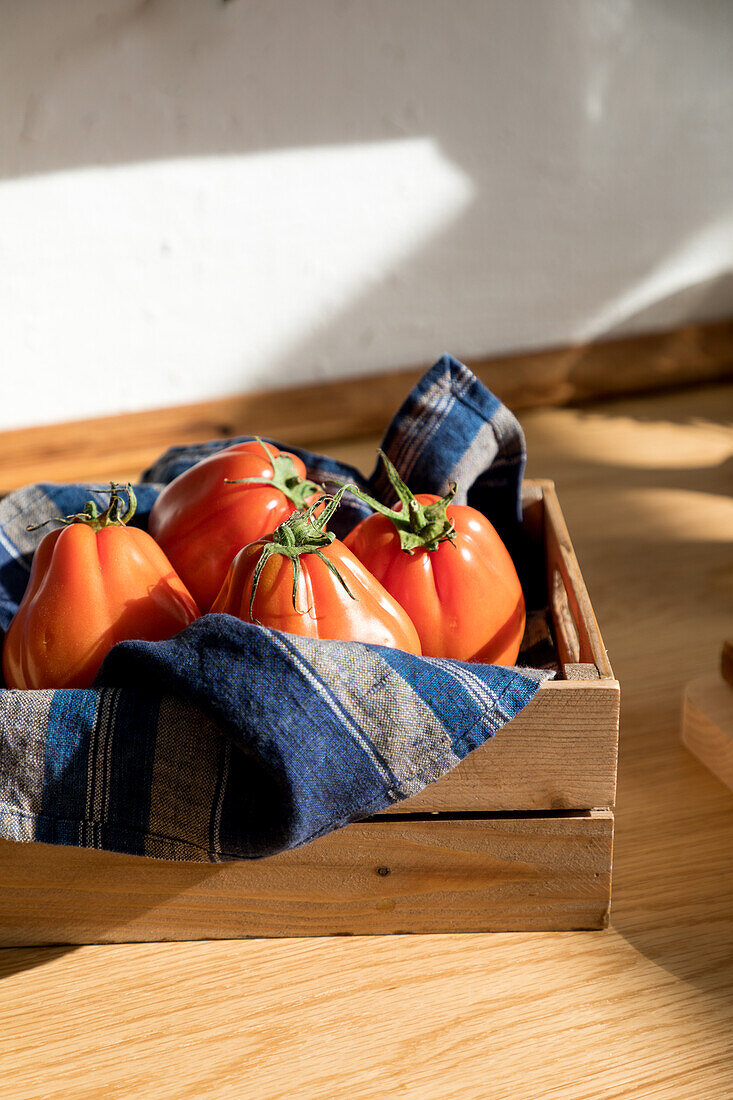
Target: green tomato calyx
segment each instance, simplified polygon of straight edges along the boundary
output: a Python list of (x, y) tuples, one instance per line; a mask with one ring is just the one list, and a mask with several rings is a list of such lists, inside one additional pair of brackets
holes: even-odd
[(297, 593), (301, 572), (300, 557), (305, 554), (313, 554), (320, 559), (337, 579), (351, 598), (356, 599), (336, 566), (324, 555), (323, 550), (335, 540), (335, 534), (326, 530), (326, 525), (340, 505), (344, 492), (354, 487), (345, 484), (333, 495), (322, 495), (303, 511), (296, 511), (276, 528), (264, 545), (253, 574), (249, 605), (249, 614), (252, 621), (262, 625), (255, 616), (253, 608), (255, 596), (264, 566), (271, 557), (278, 554), (290, 559), (293, 565), (293, 577), (292, 594), (293, 608), (297, 611)]
[(360, 490), (349, 487), (350, 491), (380, 514), (391, 520), (399, 534), (401, 549), (410, 555), (419, 548), (434, 552), (443, 541), (455, 542), (456, 533), (454, 523), (447, 513), (447, 509), (455, 497), (456, 486), (453, 482), (449, 487), (448, 493), (439, 500), (429, 504), (422, 504), (401, 477), (396, 468), (381, 448), (378, 453), (383, 463), (388, 479), (401, 505), (401, 509), (390, 508)]
[(305, 510), (308, 506), (308, 502), (314, 493), (322, 492), (323, 487), (307, 479), (302, 478), (295, 467), (292, 457), (283, 453), (275, 455), (260, 437), (256, 437), (256, 441), (262, 448), (271, 464), (273, 473), (271, 478), (263, 477), (254, 477), (239, 479), (225, 479), (226, 484), (256, 484), (269, 486), (277, 489), (300, 510)]
[[(93, 500), (88, 501), (83, 510), (75, 514), (51, 517), (39, 524), (27, 526), (29, 531), (35, 531), (52, 522), (59, 522), (65, 525), (84, 523), (96, 532), (111, 526), (126, 526), (134, 516), (137, 508), (137, 499), (131, 483), (124, 485), (110, 482), (110, 500), (106, 509), (102, 512)], [(127, 500), (123, 499), (122, 492), (127, 493)]]

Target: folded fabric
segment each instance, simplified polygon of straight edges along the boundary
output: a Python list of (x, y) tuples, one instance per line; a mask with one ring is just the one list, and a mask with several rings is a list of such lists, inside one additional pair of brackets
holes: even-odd
[[(295, 637), (220, 615), (206, 615), (168, 642), (125, 642), (112, 649), (92, 690), (0, 691), (0, 838), (100, 848), (173, 860), (224, 860), (262, 857), (300, 845), (338, 827), (387, 808), (437, 780), (507, 723), (530, 701), (547, 672), (424, 658), (378, 646)], [(413, 490), (443, 494), (456, 481), (458, 500), (483, 510), (519, 555), (519, 497), (525, 458), (523, 434), (515, 418), (464, 365), (445, 355), (411, 392), (387, 431), (383, 447)], [(76, 513), (91, 496), (101, 503), (101, 491), (86, 486), (41, 484), (17, 491), (0, 502), (0, 625), (5, 630), (25, 591), (32, 554), (43, 534), (26, 529), (54, 515)], [(135, 486), (140, 503), (136, 522), (143, 526), (161, 486), (205, 456), (234, 442), (221, 440), (167, 451)], [(389, 490), (378, 470), (367, 480), (358, 471), (326, 457), (299, 450), (312, 480), (348, 479), (390, 504)], [(342, 535), (369, 510), (361, 501), (349, 497), (331, 527)]]

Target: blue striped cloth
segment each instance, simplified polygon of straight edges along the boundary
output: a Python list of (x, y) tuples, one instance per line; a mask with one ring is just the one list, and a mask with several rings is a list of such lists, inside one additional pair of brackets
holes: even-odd
[[(301, 638), (245, 623), (226, 615), (206, 615), (168, 642), (123, 642), (110, 653), (92, 690), (0, 691), (0, 837), (90, 847), (174, 860), (218, 861), (262, 857), (303, 844), (338, 827), (390, 807), (436, 781), (526, 706), (548, 673), (423, 658), (379, 646)], [(481, 508), (509, 540), (517, 530), (518, 502), (525, 457), (523, 434), (513, 415), (461, 364), (445, 355), (411, 392), (387, 431), (383, 447), (414, 490), (444, 493), (452, 480), (458, 482), (458, 500)], [(6, 629), (26, 586), (32, 554), (43, 533), (26, 529), (50, 516), (78, 512), (92, 494), (101, 505), (103, 496), (87, 486), (40, 484), (17, 491), (0, 502), (0, 627)], [(136, 485), (139, 501), (138, 523), (143, 527), (160, 486), (232, 440), (169, 449)], [(391, 504), (381, 472), (367, 478), (333, 459), (300, 451), (313, 481), (347, 477)], [(353, 498), (338, 515), (337, 526), (342, 534), (369, 509)]]

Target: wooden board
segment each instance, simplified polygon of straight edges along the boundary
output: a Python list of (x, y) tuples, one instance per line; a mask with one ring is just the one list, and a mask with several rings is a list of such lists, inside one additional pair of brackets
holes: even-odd
[(611, 808), (615, 804), (620, 690), (618, 681), (606, 679), (590, 681), (550, 681), (541, 686), (534, 700), (490, 741), (475, 751), (438, 782), (398, 806), (400, 812), (425, 811), (506, 811)]
[(263, 860), (216, 865), (174, 863), (94, 851), (35, 844), (0, 843), (0, 945), (109, 942), (273, 936), (522, 930), (597, 929), (608, 923), (613, 815), (606, 811), (586, 814), (522, 817), (384, 819), (353, 825), (302, 848)]
[(597, 621), (553, 483), (542, 480), (544, 511), (545, 558), (547, 573), (547, 586), (551, 599), (556, 639), (561, 649), (560, 657), (563, 664), (580, 662), (595, 665), (601, 677), (613, 678), (613, 674), (601, 636)]
[(733, 689), (718, 673), (695, 679), (686, 686), (684, 695), (681, 739), (686, 748), (729, 788), (733, 791)]
[[(168, 446), (256, 432), (289, 443), (320, 447), (334, 439), (382, 432), (406, 395), (428, 365), (410, 370), (223, 398), (205, 402), (0, 433), (0, 494), (40, 479), (48, 481), (79, 481), (134, 480)], [(590, 344), (500, 356), (468, 362), (481, 379), (514, 410), (540, 405), (560, 405), (597, 396), (730, 376), (733, 362), (733, 321), (729, 320)]]

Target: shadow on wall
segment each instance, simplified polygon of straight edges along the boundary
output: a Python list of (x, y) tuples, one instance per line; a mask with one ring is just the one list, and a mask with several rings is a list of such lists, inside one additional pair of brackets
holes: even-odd
[[(50, 360), (74, 384), (78, 414), (178, 401), (431, 360), (446, 347), (465, 358), (722, 316), (733, 310), (730, 282), (733, 224), (729, 188), (733, 151), (719, 140), (733, 109), (729, 59), (733, 33), (725, 0), (692, 9), (681, 3), (495, 2), (313, 0), (301, 6), (203, 0), (76, 0), (61, 7), (50, 0), (9, 8), (0, 49), (0, 134), (9, 282), (6, 341), (15, 361), (37, 375)], [(61, 419), (59, 385), (33, 404), (34, 419)], [(7, 407), (25, 407), (21, 382)]]

